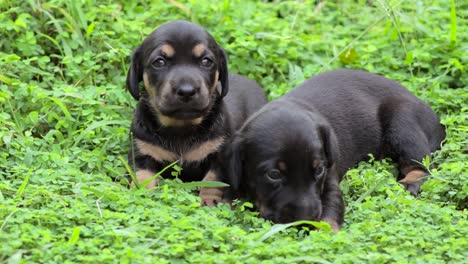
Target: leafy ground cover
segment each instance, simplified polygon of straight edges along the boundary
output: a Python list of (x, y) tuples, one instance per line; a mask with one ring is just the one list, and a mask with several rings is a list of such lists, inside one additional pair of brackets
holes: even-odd
[[(48, 263), (86, 262), (91, 263), (177, 263), (181, 262), (226, 263), (290, 263), (409, 262), (416, 263), (465, 262), (468, 257), (468, 227), (466, 214), (468, 201), (468, 23), (468, 5), (466, 1), (442, 0), (408, 1), (379, 0), (333, 1), (208, 1), (103, 1), (81, 0), (15, 1), (7, 0), (0, 4), (0, 262), (15, 263), (43, 262)], [(364, 162), (347, 174), (342, 184), (347, 206), (346, 220), (343, 230), (336, 234), (327, 231), (311, 232), (290, 228), (277, 233), (268, 233), (279, 227), (259, 218), (248, 201), (240, 201), (233, 211), (226, 204), (215, 208), (201, 208), (195, 191), (184, 187), (177, 180), (165, 181), (153, 191), (128, 189), (123, 161), (128, 148), (128, 131), (134, 102), (123, 86), (131, 52), (146, 35), (159, 24), (174, 19), (184, 19), (199, 23), (210, 31), (228, 52), (230, 70), (255, 78), (274, 100), (308, 77), (322, 71), (338, 68), (358, 68), (381, 74), (399, 81), (434, 108), (446, 126), (448, 135), (442, 150), (435, 154), (431, 162), (437, 165), (418, 198), (411, 197), (394, 180), (395, 168), (389, 160)]]

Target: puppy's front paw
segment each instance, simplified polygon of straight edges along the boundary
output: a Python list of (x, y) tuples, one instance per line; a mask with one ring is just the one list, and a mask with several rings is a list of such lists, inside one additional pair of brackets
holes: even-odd
[[(144, 170), (139, 170), (136, 172), (136, 176), (138, 183), (141, 183), (153, 177), (156, 173), (149, 170), (146, 170), (142, 169)], [(148, 189), (155, 187), (158, 184), (159, 178), (156, 178), (148, 183), (148, 184), (144, 186), (147, 190)], [(136, 182), (132, 182), (130, 186), (132, 188), (134, 188), (136, 184), (134, 183)]]
[(199, 196), (201, 197), (201, 205), (203, 206), (215, 207), (218, 203), (223, 202), (223, 191), (221, 188), (203, 187), (200, 190)]
[(403, 179), (399, 180), (399, 183), (403, 184), (406, 190), (410, 192), (413, 196), (417, 196), (420, 190), (420, 188), (424, 181), (424, 176), (425, 178), (428, 174), (428, 173), (422, 170), (416, 169), (407, 173)]
[(331, 229), (335, 234), (340, 231), (341, 228), (339, 224), (334, 220), (330, 218), (324, 217), (326, 218), (321, 219), (321, 221), (325, 222), (330, 224)]

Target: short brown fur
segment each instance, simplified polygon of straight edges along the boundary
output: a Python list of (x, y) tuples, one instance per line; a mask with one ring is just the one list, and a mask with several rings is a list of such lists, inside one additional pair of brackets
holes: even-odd
[(200, 43), (200, 44), (195, 45), (192, 50), (192, 54), (196, 57), (201, 57), (205, 51), (206, 50), (206, 46), (205, 45)]

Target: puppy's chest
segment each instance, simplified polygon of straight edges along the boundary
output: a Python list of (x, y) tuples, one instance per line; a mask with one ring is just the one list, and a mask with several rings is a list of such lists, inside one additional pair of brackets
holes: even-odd
[(222, 136), (219, 137), (191, 144), (175, 144), (164, 146), (144, 141), (140, 139), (136, 139), (135, 142), (136, 147), (139, 154), (149, 156), (159, 162), (172, 162), (178, 160), (180, 165), (203, 162), (210, 154), (218, 152), (224, 143), (226, 139)]

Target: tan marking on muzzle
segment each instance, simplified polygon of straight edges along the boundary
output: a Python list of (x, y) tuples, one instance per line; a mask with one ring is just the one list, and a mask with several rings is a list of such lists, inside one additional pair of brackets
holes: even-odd
[(151, 98), (155, 98), (156, 96), (155, 90), (150, 83), (149, 80), (148, 74), (145, 71), (143, 74), (143, 78), (145, 90), (146, 90), (148, 94)]
[(414, 169), (405, 174), (405, 178), (399, 180), (399, 183), (407, 184), (416, 183), (420, 181), (425, 176), (429, 174), (425, 171), (420, 169)]
[(215, 77), (214, 82), (210, 90), (210, 92), (212, 95), (215, 91), (217, 87), (219, 79), (219, 71), (216, 71), (215, 73)]
[(149, 97), (149, 101), (151, 108), (157, 112), (158, 112), (157, 100), (156, 95), (156, 90), (150, 83), (149, 78), (147, 73), (145, 72), (143, 75), (144, 87)]
[[(153, 177), (156, 173), (152, 171), (144, 169), (142, 170), (140, 170), (136, 171), (136, 178), (139, 184)], [(143, 186), (147, 189), (152, 188), (156, 186), (159, 180), (159, 178), (156, 178), (150, 182), (145, 186)], [(131, 188), (135, 187), (135, 183), (133, 181), (131, 184)]]
[(206, 49), (206, 46), (204, 44), (198, 43), (200, 44), (195, 45), (192, 50), (192, 54), (196, 57), (201, 57)]
[(155, 160), (160, 162), (165, 161), (172, 162), (176, 160), (177, 160), (178, 156), (174, 153), (160, 147), (147, 142), (145, 142), (139, 139), (135, 139), (135, 143), (137, 147), (139, 152), (144, 155), (147, 155), (151, 157)]
[(163, 53), (164, 56), (169, 57), (173, 57), (175, 53), (175, 49), (169, 44), (163, 44), (160, 48), (162, 53)]
[[(201, 198), (201, 205), (206, 206), (212, 207), (217, 205), (218, 203), (222, 202), (229, 203), (229, 201), (227, 201), (223, 200), (223, 187), (201, 187), (200, 190), (199, 195)], [(205, 176), (202, 181), (219, 181), (218, 176), (214, 172), (210, 170)]]
[(202, 123), (203, 119), (203, 117), (199, 117), (194, 119), (188, 120), (181, 120), (173, 118), (160, 114), (158, 116), (160, 122), (162, 126), (169, 127), (178, 127), (189, 126), (198, 125)]
[(183, 154), (181, 160), (181, 161), (186, 162), (193, 162), (200, 161), (204, 160), (207, 156), (213, 153), (218, 151), (219, 149), (223, 144), (225, 140), (224, 137), (218, 137), (218, 138), (204, 142), (192, 148), (188, 151)]
[(256, 206), (259, 210), (260, 214), (260, 216), (264, 218), (266, 217), (272, 213), (272, 210), (266, 206), (265, 206), (261, 203), (260, 202), (256, 202)]

